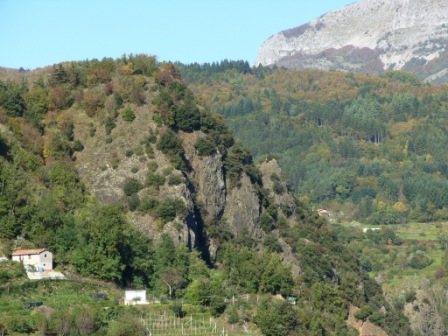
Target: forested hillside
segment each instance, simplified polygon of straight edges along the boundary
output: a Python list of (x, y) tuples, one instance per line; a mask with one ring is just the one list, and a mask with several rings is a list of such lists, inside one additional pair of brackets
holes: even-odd
[[(94, 279), (113, 283), (121, 288), (145, 288), (155, 295), (180, 299), (222, 318), (229, 325), (250, 326), (266, 335), (357, 335), (358, 331), (346, 323), (350, 306), (362, 308), (358, 320), (368, 318), (392, 336), (413, 334), (402, 311), (404, 299), (386, 300), (377, 282), (370, 278), (360, 263), (360, 249), (350, 241), (367, 239), (350, 234), (350, 229), (329, 225), (303, 202), (289, 194), (276, 160), (267, 159), (256, 166), (249, 151), (235, 139), (221, 117), (209, 111), (218, 108), (217, 101), (227, 101), (220, 108), (222, 114), (242, 114), (232, 104), (239, 104), (250, 83), (260, 94), (259, 99), (248, 94), (241, 104), (248, 105), (245, 117), (254, 117), (256, 109), (263, 112), (266, 133), (252, 133), (253, 139), (263, 139), (278, 126), (277, 135), (290, 117), (301, 126), (306, 120), (308, 133), (301, 134), (315, 142), (315, 163), (332, 158), (329, 141), (338, 122), (328, 114), (307, 117), (300, 113), (299, 102), (313, 104), (304, 98), (290, 101), (290, 106), (273, 88), (257, 88), (257, 83), (285, 73), (264, 69), (252, 70), (243, 63), (241, 69), (219, 72), (226, 84), (201, 76), (203, 86), (188, 87), (175, 67), (144, 55), (130, 55), (116, 60), (108, 59), (66, 63), (30, 72), (12, 72), (0, 81), (0, 247), (7, 257), (16, 248), (45, 247), (53, 252), (56, 268), (74, 279)], [(4, 263), (0, 270), (0, 331), (9, 334), (18, 333), (122, 335), (126, 333), (121, 324), (136, 335), (145, 334), (138, 310), (119, 309), (114, 301), (110, 311), (82, 299), (87, 287), (63, 287), (73, 298), (63, 305), (54, 296), (56, 284), (40, 285), (25, 279), (23, 272), (11, 263)], [(373, 135), (348, 129), (340, 137), (350, 139), (356, 153), (383, 147), (389, 136), (378, 122)], [(53, 313), (29, 313), (19, 300), (37, 300), (47, 300)], [(260, 302), (230, 304), (225, 299), (251, 294), (260, 296)], [(342, 174), (344, 165), (353, 164), (355, 157), (342, 156), (340, 164), (327, 169)], [(341, 99), (349, 106), (350, 92), (340, 92)], [(291, 295), (298, 297), (294, 307), (284, 299)], [(362, 105), (374, 97), (367, 94), (358, 101)], [(172, 306), (179, 316), (183, 316), (181, 304)], [(349, 84), (358, 80), (352, 76), (343, 76)], [(356, 146), (358, 138), (365, 142), (366, 149)], [(378, 192), (371, 202), (388, 194)], [(310, 162), (307, 153), (298, 162)], [(319, 78), (323, 78), (341, 75), (329, 73)], [(254, 148), (259, 157), (263, 150)], [(303, 94), (313, 96), (307, 88)], [(88, 320), (89, 329), (82, 328)], [(366, 168), (374, 164), (365, 161)], [(266, 142), (259, 141), (260, 149)]]
[(203, 104), (213, 112), (224, 116), (229, 126), (239, 140), (250, 149), (256, 161), (268, 156), (277, 157), (293, 192), (316, 208), (327, 208), (344, 220), (358, 220), (374, 224), (387, 224), (402, 223), (409, 220), (422, 222), (448, 219), (448, 164), (446, 121), (448, 116), (448, 87), (444, 85), (433, 85), (422, 83), (416, 76), (400, 71), (391, 71), (380, 77), (350, 73), (307, 70), (288, 70), (276, 68), (250, 68), (247, 63), (225, 61), (218, 64), (190, 65), (179, 65), (181, 72)]

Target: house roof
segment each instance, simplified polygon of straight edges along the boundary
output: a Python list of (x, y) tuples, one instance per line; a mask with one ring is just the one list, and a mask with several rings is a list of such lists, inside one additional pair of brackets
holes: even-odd
[(25, 249), (23, 250), (17, 250), (12, 253), (13, 256), (22, 255), (36, 255), (48, 250), (44, 249)]

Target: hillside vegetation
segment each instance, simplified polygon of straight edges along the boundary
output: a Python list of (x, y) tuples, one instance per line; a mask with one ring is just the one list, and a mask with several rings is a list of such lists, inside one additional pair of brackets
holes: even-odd
[(315, 208), (327, 208), (342, 220), (357, 220), (373, 224), (395, 224), (410, 221), (425, 222), (448, 219), (447, 150), (448, 136), (446, 131), (448, 86), (424, 84), (415, 76), (401, 71), (390, 71), (379, 77), (350, 73), (307, 70), (289, 70), (274, 68), (250, 68), (247, 63), (225, 61), (218, 64), (193, 65), (179, 65), (181, 72), (201, 102), (213, 112), (224, 116), (235, 137), (250, 149), (256, 161), (271, 156), (276, 156), (293, 192)]
[[(357, 331), (346, 323), (350, 306), (360, 307), (371, 320), (392, 335), (408, 335), (412, 332), (404, 315), (402, 299), (386, 300), (379, 285), (370, 278), (359, 262), (360, 249), (349, 244), (352, 239), (348, 229), (329, 225), (305, 204), (289, 194), (275, 159), (269, 159), (256, 166), (249, 151), (235, 139), (221, 117), (209, 111), (217, 107), (208, 103), (210, 83), (199, 91), (186, 85), (176, 67), (144, 55), (129, 55), (116, 60), (108, 59), (68, 63), (34, 71), (13, 73), (0, 81), (0, 233), (2, 252), (9, 257), (14, 248), (45, 247), (53, 251), (56, 267), (72, 279), (87, 278), (114, 284), (122, 288), (145, 288), (158, 296), (180, 299), (223, 319), (229, 325), (249, 325), (266, 335), (358, 335)], [(91, 286), (40, 284), (27, 280), (18, 264), (2, 263), (0, 270), (0, 301), (11, 300), (13, 305), (0, 306), (0, 325), (2, 333), (81, 334), (111, 335), (146, 334), (137, 310), (118, 308), (117, 292), (110, 288), (109, 294), (114, 298), (108, 310), (80, 297), (93, 290)], [(216, 101), (242, 93), (248, 80), (256, 84), (259, 79), (242, 63), (244, 70), (223, 72), (235, 86), (230, 90), (216, 85)], [(50, 309), (34, 313), (25, 313), (19, 300), (44, 300)], [(71, 298), (70, 310), (51, 294), (60, 290)], [(261, 296), (256, 302), (239, 300), (231, 306), (225, 299), (248, 295)], [(377, 128), (374, 144), (364, 140), (370, 146), (378, 146), (388, 136)], [(285, 300), (290, 295), (297, 296), (297, 305), (293, 306)], [(182, 316), (182, 307), (173, 303), (173, 311)], [(277, 72), (261, 69), (266, 79)], [(317, 130), (331, 130), (330, 126), (316, 127)], [(271, 101), (261, 99), (261, 107)]]

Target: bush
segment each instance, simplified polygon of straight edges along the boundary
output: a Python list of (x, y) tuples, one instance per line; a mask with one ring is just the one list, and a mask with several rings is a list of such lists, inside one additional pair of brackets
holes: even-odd
[(355, 314), (355, 318), (364, 321), (366, 321), (369, 316), (372, 315), (373, 311), (372, 307), (368, 305), (366, 305), (362, 307), (361, 310), (356, 313)]
[(185, 312), (183, 310), (182, 303), (178, 301), (173, 301), (169, 308), (174, 312), (175, 316), (181, 318), (185, 316)]
[(153, 186), (157, 188), (161, 186), (165, 183), (165, 177), (162, 175), (154, 173), (149, 173), (147, 176), (146, 180), (146, 184), (149, 186)]
[(116, 127), (116, 125), (114, 121), (111, 117), (107, 117), (104, 124), (106, 133), (108, 135), (110, 135), (111, 131)]
[(136, 193), (141, 189), (142, 189), (142, 186), (140, 182), (134, 178), (130, 178), (125, 181), (125, 183), (123, 189), (126, 196), (130, 196)]
[(235, 324), (239, 322), (239, 319), (238, 312), (235, 306), (231, 306), (233, 307), (230, 309), (228, 321), (226, 321), (230, 324)]
[(182, 143), (180, 139), (177, 135), (177, 134), (172, 131), (168, 129), (165, 133), (162, 134), (157, 144), (157, 149), (170, 156), (175, 155), (183, 154), (183, 148)]
[(147, 196), (146, 196), (142, 198), (138, 207), (138, 210), (144, 213), (150, 213), (153, 209), (157, 207), (158, 203), (157, 201)]
[(84, 149), (84, 145), (82, 143), (79, 139), (76, 139), (74, 142), (73, 146), (73, 150), (76, 151), (82, 151)]
[(184, 202), (178, 198), (165, 198), (160, 201), (156, 208), (156, 215), (165, 223), (173, 220), (177, 216), (185, 216), (187, 213), (187, 209)]
[(225, 310), (226, 306), (224, 299), (222, 297), (213, 295), (211, 298), (210, 303), (211, 313), (213, 317), (217, 317), (221, 315)]
[(131, 108), (129, 107), (125, 109), (122, 114), (122, 118), (124, 121), (131, 122), (136, 118), (135, 114)]
[(156, 148), (164, 153), (170, 157), (171, 164), (178, 169), (185, 168), (183, 160), (184, 151), (181, 139), (177, 136), (178, 135), (169, 129), (164, 133), (162, 134), (156, 146)]
[(183, 181), (183, 176), (180, 174), (176, 174), (174, 175), (170, 175), (168, 178), (168, 183), (170, 186), (174, 185), (178, 185), (182, 183)]
[(417, 269), (422, 269), (430, 265), (433, 261), (433, 260), (428, 257), (425, 253), (418, 251), (412, 255), (412, 256), (409, 262), (409, 266), (412, 268)]
[(271, 216), (270, 217), (267, 213), (263, 212), (260, 217), (260, 223), (261, 227), (266, 233), (270, 232), (273, 228), (274, 224), (274, 222)]
[(197, 140), (194, 146), (196, 148), (198, 155), (202, 156), (206, 156), (211, 155), (216, 152), (216, 147), (213, 141), (204, 137), (202, 137)]
[(134, 211), (138, 208), (140, 204), (140, 200), (138, 194), (136, 193), (133, 194), (127, 197), (127, 201), (128, 205), (130, 211)]

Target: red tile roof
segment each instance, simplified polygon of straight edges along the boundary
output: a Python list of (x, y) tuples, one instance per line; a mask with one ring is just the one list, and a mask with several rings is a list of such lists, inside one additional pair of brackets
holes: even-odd
[(12, 253), (13, 256), (18, 255), (34, 255), (42, 253), (44, 251), (48, 251), (45, 249), (26, 249), (22, 250), (17, 250)]

